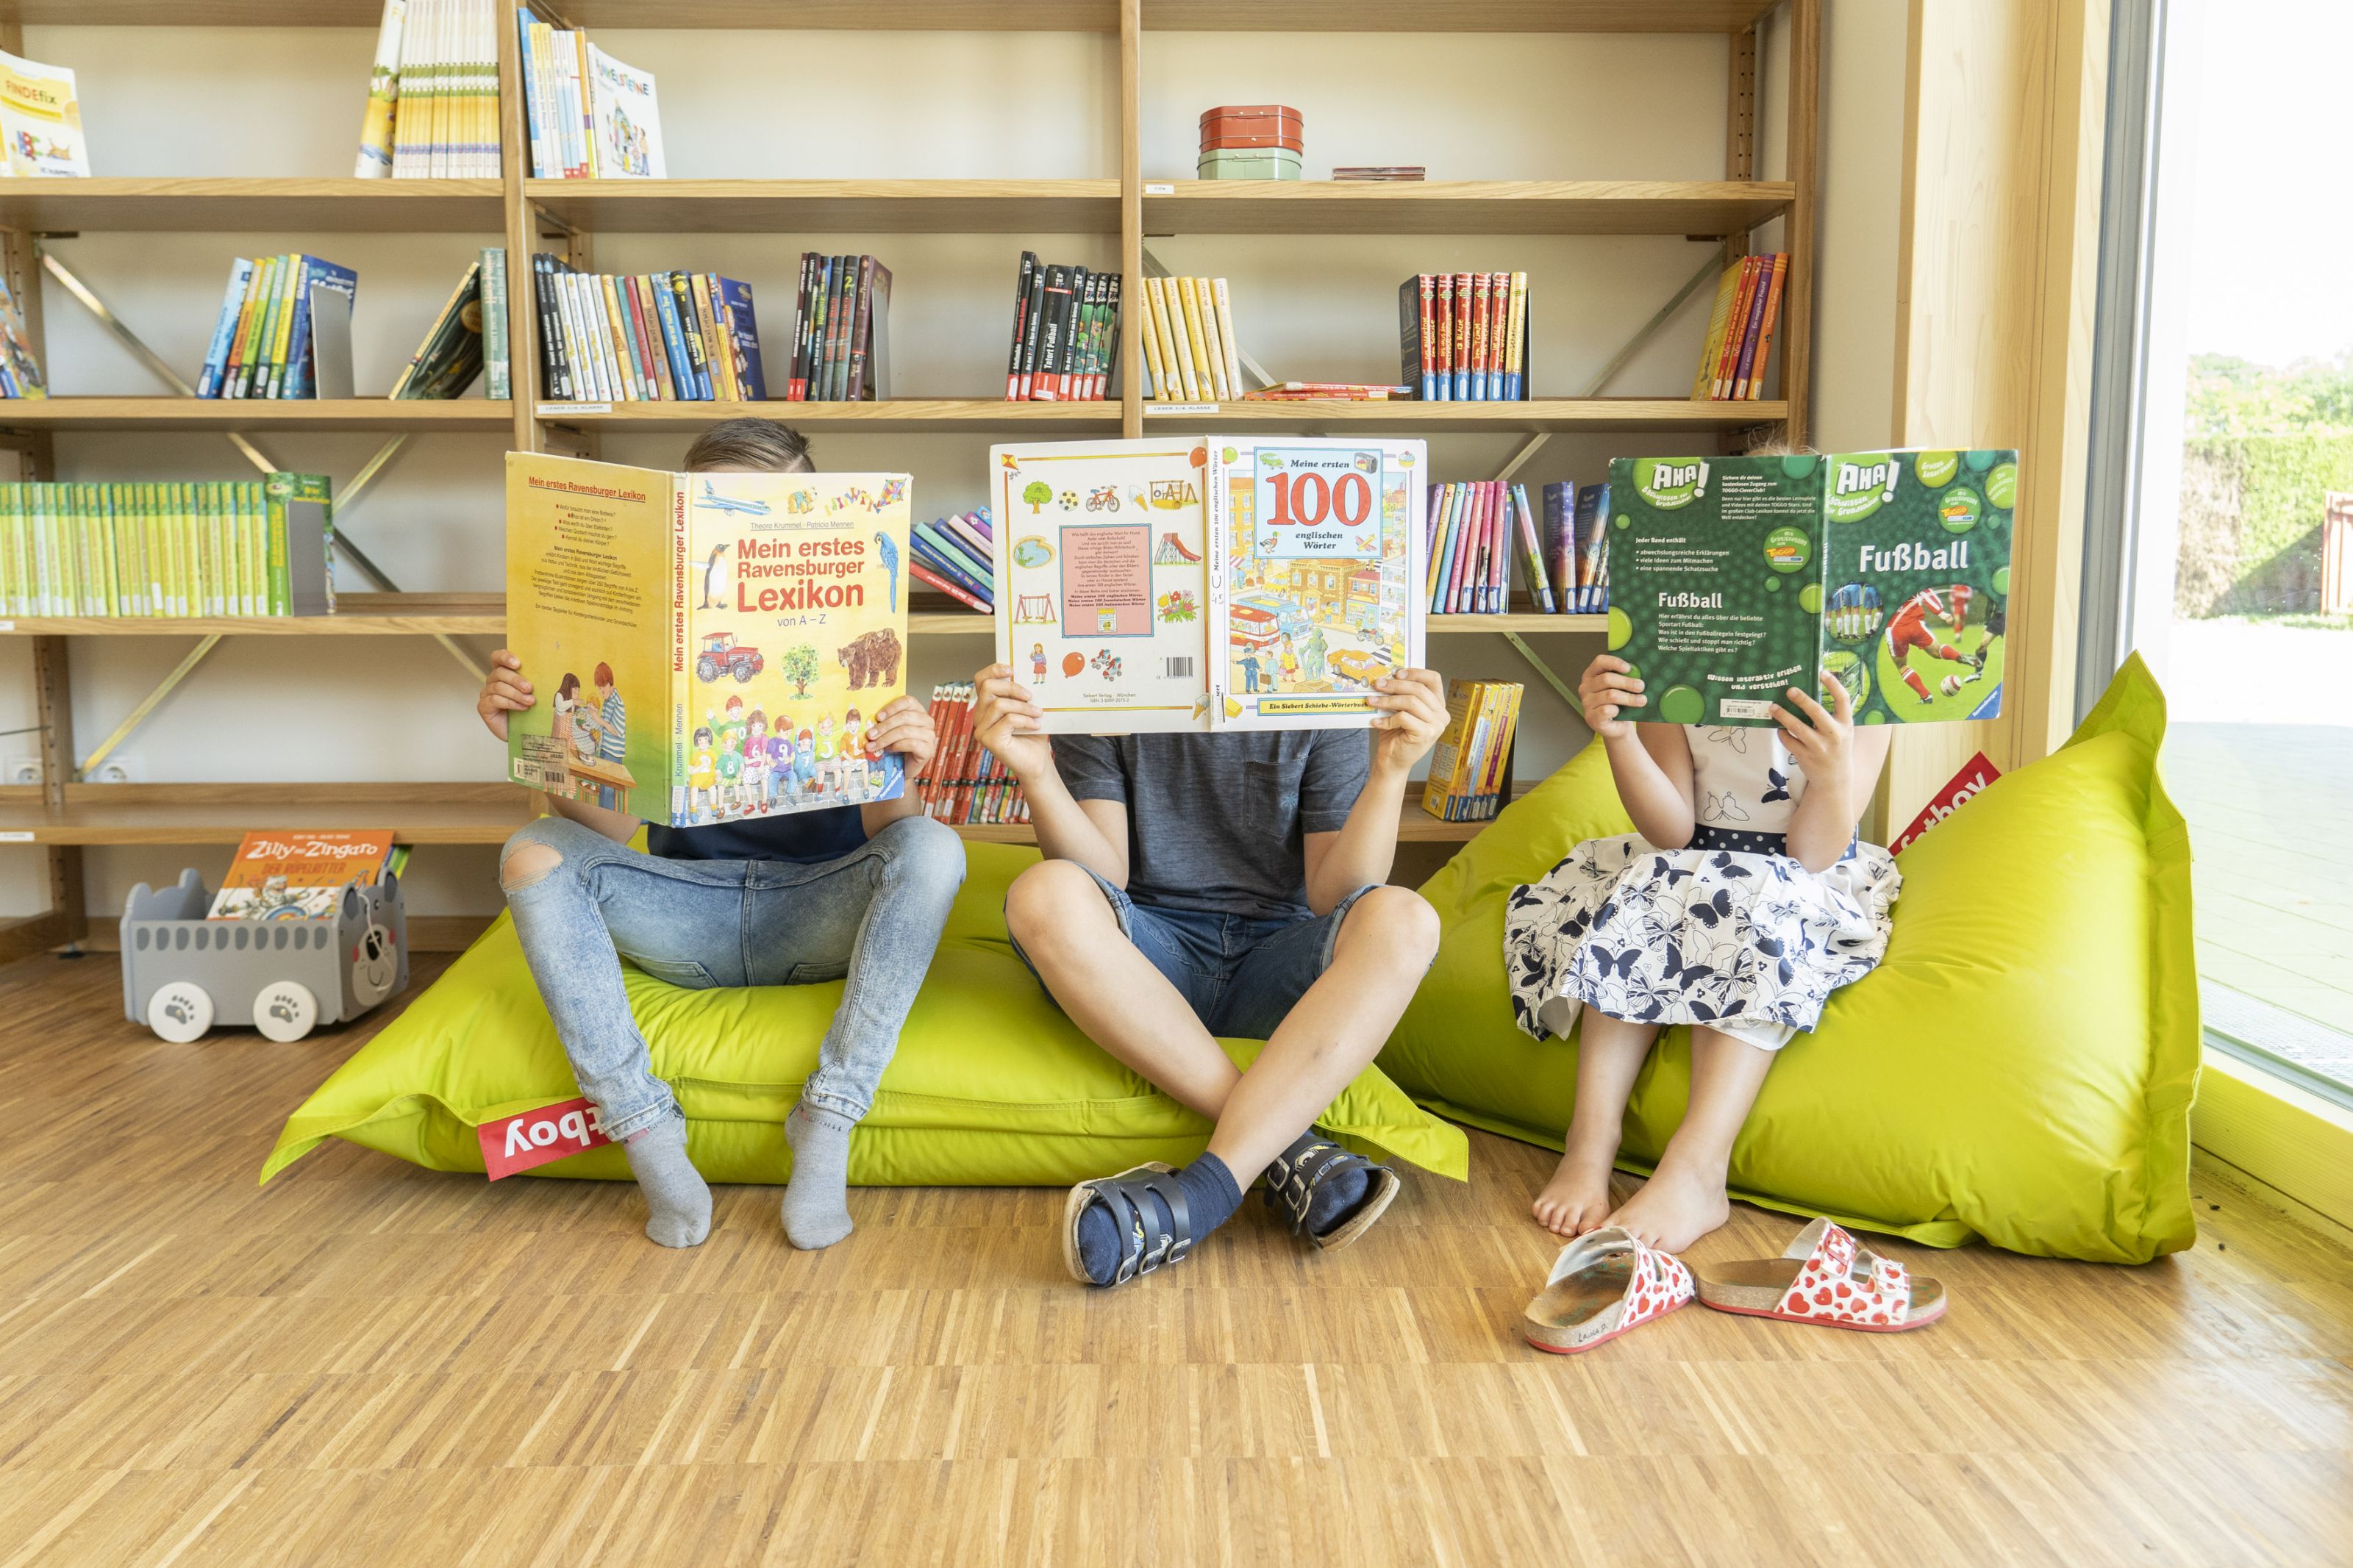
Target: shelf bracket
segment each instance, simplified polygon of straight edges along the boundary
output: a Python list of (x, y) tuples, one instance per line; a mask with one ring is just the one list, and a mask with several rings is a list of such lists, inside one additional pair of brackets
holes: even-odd
[(1518, 633), (1507, 630), (1500, 634), (1506, 641), (1574, 712), (1582, 713), (1582, 706), (1574, 690), (1529, 645)]
[(222, 640), (222, 633), (206, 635), (167, 676), (143, 698), (124, 720), (86, 757), (76, 765), (74, 778), (82, 781), (153, 715), (164, 700)]
[[(95, 291), (45, 249), (40, 257), (43, 267), (151, 372), (181, 396), (195, 397), (195, 388), (129, 327)], [(335, 503), (338, 523), (408, 439), (405, 433), (393, 436), (362, 468)], [(336, 551), (388, 593), (402, 591), (339, 526), (336, 536)], [(212, 637), (135, 711), (129, 724), (134, 725), (218, 640)], [(281, 468), (240, 432), (224, 432), (226, 439), (264, 475)], [(434, 634), (435, 639), (477, 683), (484, 679), (484, 669), (448, 634)], [(111, 738), (88, 765), (121, 742), (127, 730)]]

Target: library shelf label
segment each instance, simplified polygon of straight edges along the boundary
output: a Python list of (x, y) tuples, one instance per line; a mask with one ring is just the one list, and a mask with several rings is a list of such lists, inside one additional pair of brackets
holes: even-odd
[(1149, 416), (1213, 416), (1219, 412), (1219, 405), (1215, 403), (1184, 404), (1155, 404), (1146, 403), (1142, 412)]
[(613, 405), (608, 403), (544, 403), (539, 405), (539, 412), (542, 417), (558, 417), (569, 416), (597, 415), (607, 415), (613, 412)]

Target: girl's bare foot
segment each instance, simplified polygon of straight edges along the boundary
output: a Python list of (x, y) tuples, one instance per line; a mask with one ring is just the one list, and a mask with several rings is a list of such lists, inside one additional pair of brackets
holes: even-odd
[(1612, 1205), (1609, 1180), (1611, 1159), (1607, 1153), (1597, 1160), (1582, 1156), (1572, 1147), (1562, 1158), (1555, 1174), (1533, 1202), (1532, 1213), (1538, 1223), (1563, 1238), (1571, 1238), (1602, 1226)]
[(1647, 1245), (1670, 1253), (1679, 1253), (1727, 1221), (1729, 1214), (1723, 1171), (1695, 1172), (1666, 1161), (1633, 1196), (1600, 1223), (1620, 1226)]

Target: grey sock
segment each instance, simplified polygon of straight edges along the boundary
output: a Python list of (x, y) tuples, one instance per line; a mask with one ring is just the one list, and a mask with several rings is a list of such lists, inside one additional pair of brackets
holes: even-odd
[(686, 1152), (686, 1123), (681, 1117), (669, 1116), (626, 1140), (622, 1146), (633, 1173), (650, 1208), (645, 1234), (659, 1246), (687, 1248), (702, 1243), (709, 1231), (712, 1203), (709, 1188), (693, 1166)]
[(847, 1165), (853, 1121), (828, 1109), (814, 1108), (803, 1100), (787, 1117), (784, 1133), (794, 1152), (791, 1177), (782, 1201), (782, 1221), (792, 1246), (806, 1250), (822, 1249), (848, 1237), (854, 1228), (846, 1206)]

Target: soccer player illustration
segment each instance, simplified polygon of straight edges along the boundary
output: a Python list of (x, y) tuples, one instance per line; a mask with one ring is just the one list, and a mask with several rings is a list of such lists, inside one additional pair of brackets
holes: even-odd
[(1903, 680), (1925, 705), (1934, 700), (1925, 678), (1908, 664), (1908, 652), (1916, 647), (1934, 658), (1968, 667), (1970, 675), (1947, 677), (1952, 691), (1982, 677), (1989, 641), (1994, 634), (1990, 626), (1974, 656), (1967, 653), (1930, 630), (1931, 616), (1942, 619), (1956, 637), (1965, 628), (1972, 590), (1966, 584), (1955, 584), (1941, 592), (1932, 587), (1914, 595), (1888, 621), (1884, 634), (1886, 654)]

